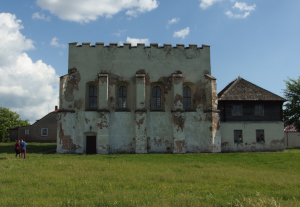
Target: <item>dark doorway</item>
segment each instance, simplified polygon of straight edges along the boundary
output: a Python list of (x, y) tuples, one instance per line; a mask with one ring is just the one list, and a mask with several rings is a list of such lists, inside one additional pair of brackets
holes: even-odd
[(96, 136), (87, 136), (86, 139), (86, 154), (97, 154), (96, 145)]

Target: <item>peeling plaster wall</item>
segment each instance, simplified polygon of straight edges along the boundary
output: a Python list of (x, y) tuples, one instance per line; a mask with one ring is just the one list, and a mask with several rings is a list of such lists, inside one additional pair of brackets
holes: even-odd
[(135, 140), (134, 142), (135, 134), (135, 126), (134, 113), (126, 112), (117, 112), (115, 113), (110, 113), (109, 134), (109, 143), (110, 153), (134, 153), (135, 151)]
[[(210, 46), (204, 46), (200, 48), (195, 45), (186, 48), (182, 44), (175, 47), (168, 45), (160, 47), (153, 43), (149, 48), (140, 43), (136, 48), (126, 44), (122, 47), (112, 44), (105, 46), (100, 43), (93, 46), (86, 42), (81, 45), (70, 43), (69, 48), (69, 66), (68, 74), (60, 78), (60, 109), (64, 109), (66, 112), (59, 113), (57, 151), (59, 153), (86, 153), (86, 136), (97, 136), (97, 153), (101, 154), (112, 153), (149, 153), (153, 152), (174, 153), (197, 152), (218, 152), (220, 145), (218, 118), (214, 112), (204, 112), (204, 110), (217, 109), (215, 79), (209, 79), (205, 75), (211, 75), (210, 62)], [(192, 96), (193, 110), (189, 112), (175, 110), (183, 108), (183, 101), (182, 92), (184, 81), (195, 85)], [(162, 87), (162, 111), (153, 111), (151, 102), (152, 88), (155, 84)], [(98, 92), (98, 106), (96, 110), (88, 111), (88, 84), (96, 85)], [(127, 111), (118, 111), (118, 89), (120, 85), (126, 86), (128, 95), (127, 102)], [(144, 109), (143, 113), (134, 111), (138, 109)], [(138, 73), (143, 75), (137, 78)]]
[(159, 152), (170, 153), (173, 151), (173, 147), (172, 124), (171, 119), (172, 121), (172, 115), (169, 111), (169, 113), (161, 112), (153, 112), (151, 113), (147, 113), (147, 144), (148, 152)]
[[(278, 150), (283, 151), (285, 150), (284, 139), (284, 122), (263, 122), (259, 123), (251, 122), (240, 123), (236, 122), (232, 123), (228, 122), (221, 122), (221, 133), (222, 141), (221, 146), (222, 152), (226, 152), (249, 151), (274, 151)], [(234, 130), (242, 130), (243, 143), (240, 144), (234, 143)], [(256, 130), (264, 130), (265, 143), (256, 143)]]

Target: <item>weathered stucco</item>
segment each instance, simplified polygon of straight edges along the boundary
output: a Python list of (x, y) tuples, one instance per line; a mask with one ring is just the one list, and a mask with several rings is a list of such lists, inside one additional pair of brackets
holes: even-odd
[[(69, 52), (68, 75), (61, 77), (60, 81), (60, 110), (58, 121), (57, 153), (86, 153), (86, 136), (97, 136), (96, 148), (98, 154), (115, 153), (149, 153), (153, 152), (172, 153), (201, 152), (220, 152), (221, 141), (220, 140), (219, 119), (217, 111), (217, 96), (215, 79), (211, 76), (210, 59), (210, 47), (204, 45), (200, 48), (195, 45), (173, 47), (166, 44), (162, 47), (152, 43), (148, 48), (143, 43), (135, 47), (125, 43), (121, 48), (116, 43), (106, 46), (102, 43), (96, 43), (95, 47), (86, 42), (80, 45), (76, 43), (69, 43)], [(154, 110), (152, 104), (152, 89), (155, 85), (161, 87), (162, 99), (162, 110)], [(191, 87), (192, 97), (192, 108), (188, 110), (183, 110), (183, 88), (186, 84)], [(89, 85), (97, 86), (97, 108), (90, 109), (88, 102), (88, 89)], [(118, 90), (120, 86), (125, 86), (127, 90), (127, 109), (118, 109)]]
[[(222, 122), (221, 127), (221, 135), (222, 139), (221, 148), (222, 152), (226, 152), (249, 151), (274, 151), (278, 150), (283, 151), (285, 150), (284, 139), (284, 122), (246, 122), (242, 123), (236, 122)], [(243, 137), (243, 143), (234, 143), (234, 130), (242, 130)], [(256, 143), (256, 130), (260, 130), (263, 129), (264, 133), (265, 143)]]

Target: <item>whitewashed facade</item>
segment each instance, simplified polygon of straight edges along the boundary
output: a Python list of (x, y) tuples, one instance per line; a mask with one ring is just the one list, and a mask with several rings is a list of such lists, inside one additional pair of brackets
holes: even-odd
[(68, 74), (60, 78), (60, 108), (57, 119), (57, 153), (85, 153), (89, 154), (128, 153), (168, 153), (221, 152), (221, 141), (219, 119), (217, 107), (218, 102), (217, 98), (216, 79), (211, 76), (210, 53), (210, 47), (205, 45), (201, 47), (194, 45), (185, 46), (178, 44), (174, 47), (168, 44), (161, 46), (154, 44), (147, 46), (140, 44), (136, 46), (126, 43), (122, 47), (113, 42), (107, 46), (102, 43), (97, 43), (93, 46), (89, 43), (69, 43)]

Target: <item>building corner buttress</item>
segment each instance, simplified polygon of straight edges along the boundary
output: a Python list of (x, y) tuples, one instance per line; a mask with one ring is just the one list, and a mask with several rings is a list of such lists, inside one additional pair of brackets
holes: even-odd
[(211, 146), (210, 145), (212, 153), (221, 152), (221, 142), (220, 123), (220, 119), (219, 115), (220, 111), (218, 109), (217, 89), (216, 82), (216, 78), (208, 74), (205, 74), (205, 78), (209, 81), (208, 84), (207, 91), (206, 95), (207, 105), (206, 109), (204, 111), (209, 119), (207, 119), (211, 122), (209, 128), (210, 132)]

